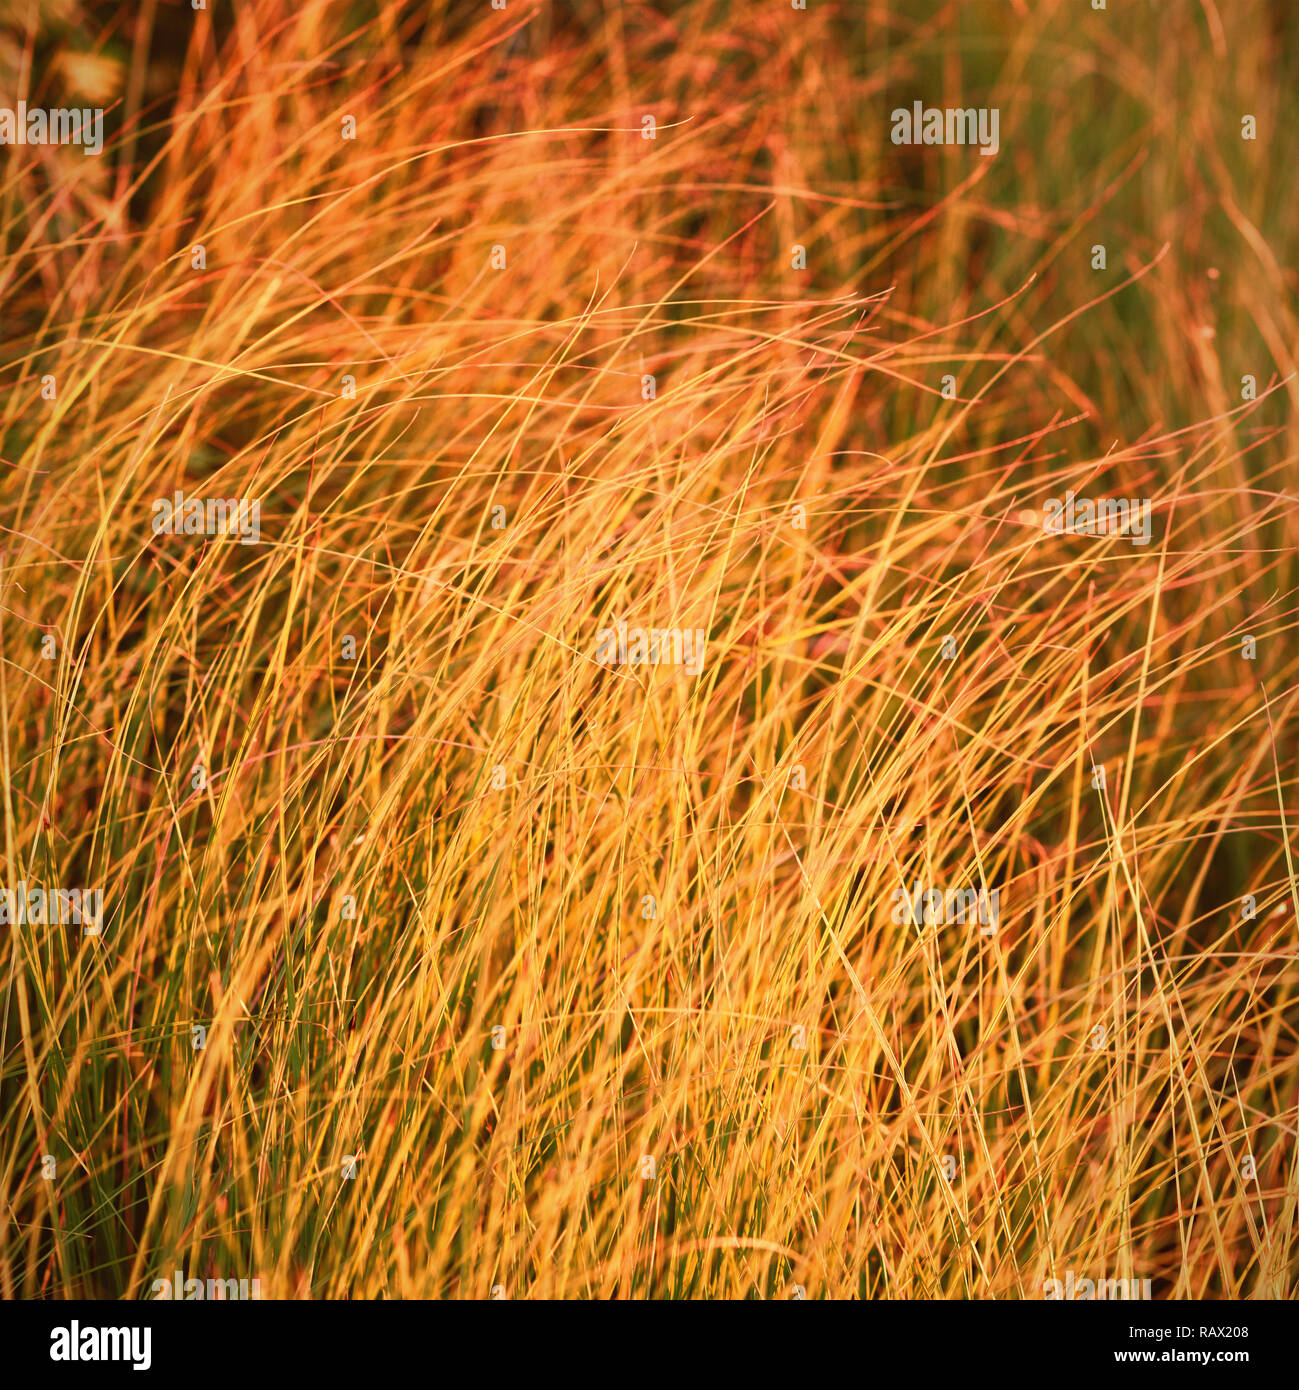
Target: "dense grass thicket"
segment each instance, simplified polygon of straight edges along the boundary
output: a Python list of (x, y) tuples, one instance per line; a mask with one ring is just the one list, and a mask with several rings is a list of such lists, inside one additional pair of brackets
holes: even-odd
[[(1040, 1298), (1051, 1277), (1150, 1279), (1154, 1297), (1290, 1297), (1297, 1283), (1297, 756), (1299, 12), (1291, 3), (867, 0), (528, 3), (107, 5), (0, 6), (0, 103), (104, 108), (105, 149), (0, 148), (0, 746), (5, 888), (103, 890), (102, 930), (22, 917), (0, 928), (0, 1295), (150, 1298), (154, 1279), (259, 1277), (264, 1297)], [(999, 149), (892, 144), (889, 113), (913, 104), (999, 110)], [(596, 660), (600, 634), (619, 624), (706, 633), (702, 669)], [(1065, 495), (1149, 501), (1148, 539), (1046, 532), (1042, 520)], [(155, 501), (176, 496), (257, 501), (261, 536), (155, 533)], [(916, 888), (997, 896), (996, 922), (908, 920)]]

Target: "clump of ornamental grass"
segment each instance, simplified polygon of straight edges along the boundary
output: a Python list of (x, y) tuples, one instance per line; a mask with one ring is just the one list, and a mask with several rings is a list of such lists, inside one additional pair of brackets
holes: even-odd
[[(834, 6), (358, 5), (248, 1), (233, 16), (82, 5), (73, 61), (40, 63), (23, 14), (4, 23), (28, 104), (58, 105), (79, 62), (109, 73), (104, 154), (34, 146), (0, 152), (0, 682), (4, 887), (103, 890), (99, 930), (16, 911), (0, 935), (0, 1289), (6, 1297), (151, 1297), (157, 1279), (259, 1277), (264, 1297), (1040, 1297), (1049, 1278), (1150, 1279), (1156, 1297), (1291, 1296), (1295, 1285), (1296, 880), (1295, 237), (1295, 15), (1260, 3), (1136, 16), (1065, 7)], [(999, 152), (891, 145), (889, 110), (918, 98), (1001, 109)], [(1092, 504), (1092, 524), (1047, 529), (1067, 497)], [(680, 636), (703, 632), (697, 674), (680, 658)]]

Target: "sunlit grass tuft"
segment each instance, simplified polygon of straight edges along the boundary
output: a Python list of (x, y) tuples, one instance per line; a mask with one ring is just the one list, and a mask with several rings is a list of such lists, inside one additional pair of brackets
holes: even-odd
[[(6, 1297), (147, 1296), (159, 1277), (260, 1277), (263, 1296), (1040, 1297), (1048, 1277), (1151, 1279), (1156, 1297), (1291, 1296), (1296, 1282), (1296, 664), (1295, 93), (1280, 77), (1299, 22), (1266, 3), (1101, 16), (1076, 5), (728, 7), (441, 5), (383, 9), (248, 0), (229, 18), (134, 36), (106, 150), (8, 149), (0, 162), (3, 886), (102, 887), (103, 933), (28, 921), (1, 931), (0, 1290)], [(1000, 153), (891, 146), (887, 110), (915, 98), (1002, 108)], [(259, 500), (261, 540), (153, 534), (153, 502), (174, 495)], [(616, 623), (707, 632), (703, 670), (597, 663), (598, 633)], [(1047, 499), (1149, 498), (1152, 538), (1044, 534)], [(999, 893), (997, 930), (897, 921), (895, 893), (918, 885)], [(1240, 102), (1258, 108), (1266, 148), (1240, 141)], [(107, 17), (98, 61), (110, 66), (125, 33)]]

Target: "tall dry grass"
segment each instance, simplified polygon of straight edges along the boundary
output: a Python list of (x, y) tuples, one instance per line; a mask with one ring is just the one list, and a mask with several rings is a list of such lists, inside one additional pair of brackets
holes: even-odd
[[(0, 155), (3, 884), (103, 887), (104, 932), (27, 922), (1, 932), (0, 1287), (6, 1297), (149, 1296), (153, 1278), (258, 1276), (268, 1297), (1040, 1297), (1048, 1277), (1150, 1278), (1156, 1296), (1289, 1296), (1296, 1284), (1296, 505), (1296, 14), (1285, 4), (831, 4), (452, 4), (243, 3), (210, 11), (86, 6), (5, 15), (6, 80), (33, 105), (78, 104), (69, 73), (105, 86), (106, 152), (24, 147)], [(1000, 151), (892, 146), (888, 110), (912, 102), (1000, 107)], [(707, 630), (704, 671), (597, 664), (596, 633), (614, 621)], [(262, 542), (152, 534), (151, 503), (173, 494), (261, 499)], [(1153, 499), (1153, 540), (1043, 534), (1044, 500), (1064, 493)], [(894, 890), (917, 883), (999, 891), (999, 929), (895, 922)]]

